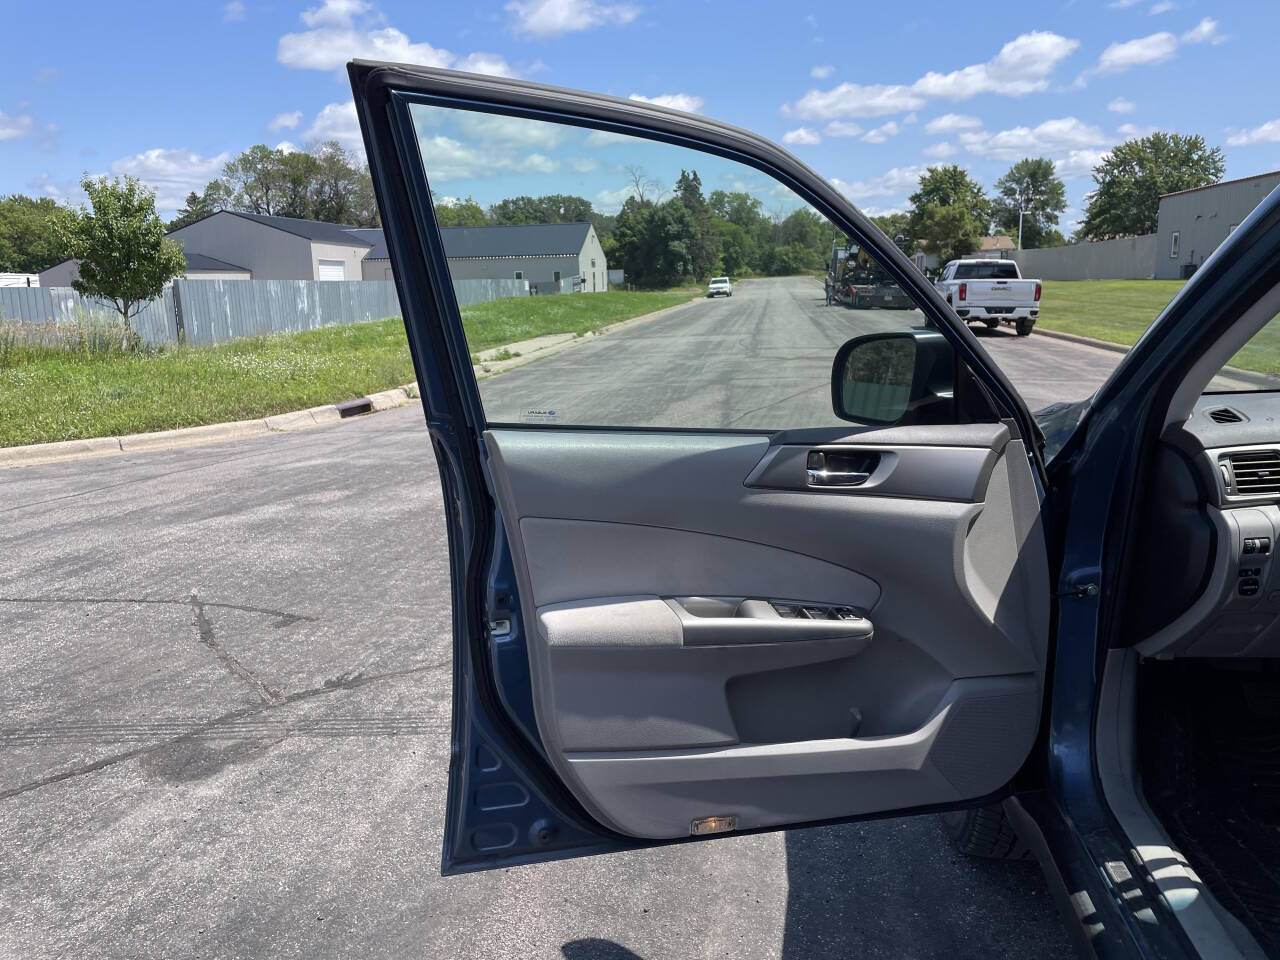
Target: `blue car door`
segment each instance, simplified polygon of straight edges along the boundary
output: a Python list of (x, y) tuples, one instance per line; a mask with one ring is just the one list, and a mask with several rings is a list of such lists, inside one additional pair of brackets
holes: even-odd
[[(1050, 635), (1050, 570), (1042, 523), (1043, 471), (1033, 422), (1022, 400), (922, 274), (833, 185), (770, 142), (727, 124), (645, 103), (434, 69), (356, 62), (349, 70), (446, 505), (454, 623), (453, 726), (443, 865), (447, 873), (834, 820), (985, 804), (1004, 796), (1034, 753), (1043, 713)], [(863, 251), (910, 309), (828, 307), (821, 279), (832, 245)], [(708, 278), (729, 274), (733, 298), (706, 298)]]

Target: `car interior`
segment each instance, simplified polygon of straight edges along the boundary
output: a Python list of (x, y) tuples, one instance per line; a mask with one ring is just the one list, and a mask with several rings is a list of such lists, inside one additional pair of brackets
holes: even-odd
[(1188, 932), (1207, 956), (1260, 956), (1280, 953), (1280, 634), (1280, 568), (1272, 561), (1280, 534), (1280, 381), (1231, 367), (1229, 359), (1239, 348), (1262, 348), (1280, 332), (1275, 316), (1280, 300), (1274, 291), (1252, 308), (1196, 366), (1173, 397), (1156, 448), (1144, 505), (1137, 519), (1134, 572), (1121, 630), (1123, 642), (1108, 658), (1098, 721), (1099, 771), (1112, 808)]

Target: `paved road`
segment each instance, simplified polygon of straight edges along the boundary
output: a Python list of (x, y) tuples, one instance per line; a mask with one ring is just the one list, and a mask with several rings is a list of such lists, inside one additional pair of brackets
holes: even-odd
[[(448, 575), (440, 490), (418, 407), (305, 432), (256, 438), (236, 444), (0, 471), (0, 957), (863, 957), (1068, 956), (1067, 939), (1035, 866), (987, 863), (954, 854), (931, 816), (729, 839), (443, 880), (438, 875), (450, 694)], [(706, 323), (744, 324), (740, 343), (754, 343), (745, 324), (725, 309), (756, 303), (757, 317), (797, 305), (814, 329), (839, 339), (842, 311), (819, 307), (801, 284), (744, 285), (733, 299), (695, 308)], [(1073, 346), (1036, 338), (989, 338), (1011, 369), (1088, 368)], [(562, 364), (587, 362), (604, 339), (495, 378), (486, 389), (544, 389)], [(707, 394), (727, 402), (733, 390), (756, 389), (769, 407), (787, 403), (765, 385), (731, 382)], [(816, 351), (778, 348), (779, 364)], [(691, 358), (706, 372), (725, 359)]]
[[(555, 409), (564, 423), (612, 426), (687, 426), (770, 429), (837, 424), (830, 407), (830, 368), (837, 347), (850, 337), (880, 329), (900, 329), (921, 323), (919, 311), (861, 310), (825, 306), (822, 287), (808, 277), (738, 283), (733, 297), (699, 301), (686, 308), (577, 344), (564, 351), (481, 383), (487, 415), (492, 421), (514, 422), (531, 409)], [(1121, 357), (1115, 352), (1036, 335), (1019, 339), (1008, 326), (993, 332), (979, 326), (974, 330), (1034, 410), (1058, 400), (1084, 399), (1097, 389)]]

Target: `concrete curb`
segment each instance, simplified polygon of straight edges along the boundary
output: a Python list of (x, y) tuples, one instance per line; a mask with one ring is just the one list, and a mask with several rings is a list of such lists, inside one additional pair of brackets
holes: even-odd
[[(120, 436), (93, 438), (0, 448), (0, 469), (49, 463), (68, 460), (191, 447), (282, 432), (293, 432), (339, 422), (343, 419), (335, 403), (284, 413), (264, 418)], [(367, 396), (374, 413), (406, 405), (419, 397), (418, 384), (411, 383)]]
[(1037, 325), (1033, 331), (1033, 335), (1039, 335), (1093, 347), (1117, 353), (1126, 354), (1130, 351), (1131, 347), (1080, 335), (1046, 329)]

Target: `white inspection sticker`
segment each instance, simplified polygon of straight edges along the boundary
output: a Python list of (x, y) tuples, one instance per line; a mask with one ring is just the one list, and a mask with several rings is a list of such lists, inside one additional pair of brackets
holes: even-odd
[(526, 409), (520, 413), (519, 422), (524, 423), (555, 423), (559, 422), (559, 414), (555, 409), (545, 408)]

